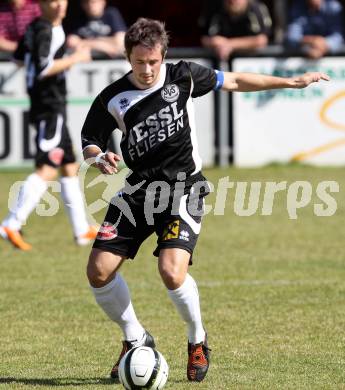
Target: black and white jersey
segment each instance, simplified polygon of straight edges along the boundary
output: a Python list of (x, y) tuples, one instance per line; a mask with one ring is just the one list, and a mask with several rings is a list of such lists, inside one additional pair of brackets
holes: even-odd
[(175, 65), (170, 63), (162, 64), (158, 82), (151, 88), (142, 90), (134, 86), (128, 78), (129, 73), (106, 88), (97, 96), (92, 105), (85, 121), (82, 131), (82, 141), (83, 149), (91, 145), (96, 145), (104, 151), (111, 133), (116, 128), (122, 131), (121, 149), (125, 163), (133, 171), (132, 178), (149, 181), (160, 180), (171, 182), (175, 181), (179, 172), (185, 172), (187, 177), (201, 171), (201, 159), (198, 152), (194, 114), (192, 98), (199, 97), (220, 86), (218, 72), (191, 62), (181, 61)]
[(25, 63), (26, 71), (26, 82), (31, 104), (31, 113), (34, 118), (39, 115), (49, 112), (60, 112), (64, 111), (66, 102), (66, 85), (64, 71), (54, 76), (45, 77), (45, 75), (52, 65), (54, 60), (62, 58), (65, 52), (65, 34), (62, 26), (53, 26), (49, 21), (39, 18), (33, 21), (28, 27), (14, 55), (14, 59)]

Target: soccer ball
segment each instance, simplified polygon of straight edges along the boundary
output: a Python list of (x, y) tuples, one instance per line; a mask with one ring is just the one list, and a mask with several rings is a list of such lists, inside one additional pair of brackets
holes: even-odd
[(140, 347), (134, 348), (128, 351), (121, 360), (119, 366), (119, 379), (121, 383), (127, 390), (140, 389), (146, 389), (159, 390), (163, 388), (168, 378), (169, 367), (163, 355), (158, 351), (149, 347), (141, 346)]

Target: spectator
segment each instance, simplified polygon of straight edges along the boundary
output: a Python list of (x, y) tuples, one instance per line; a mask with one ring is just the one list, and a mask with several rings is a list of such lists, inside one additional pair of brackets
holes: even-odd
[(74, 24), (72, 23), (67, 40), (67, 47), (74, 49), (79, 45), (83, 44), (92, 50), (106, 55), (110, 58), (123, 55), (124, 51), (124, 35), (126, 30), (126, 26), (122, 16), (116, 7), (106, 7), (106, 0), (81, 0), (81, 5), (83, 13), (82, 17), (75, 20)]
[(342, 7), (339, 1), (335, 0), (298, 0), (293, 3), (291, 10), (287, 32), (286, 39), (287, 46), (293, 49), (301, 49), (308, 57), (317, 59), (329, 53), (335, 53), (339, 51), (343, 43), (342, 27), (343, 19)]
[(16, 50), (18, 43), (25, 32), (26, 28), (31, 21), (40, 15), (40, 10), (38, 4), (33, 0), (6, 0), (0, 7), (0, 51), (12, 53)]
[(269, 36), (272, 23), (267, 7), (262, 3), (258, 1), (242, 0), (223, 0), (222, 7), (212, 15), (208, 21), (202, 18), (201, 22), (202, 32), (202, 37), (201, 41), (204, 46), (213, 49), (218, 57), (222, 60), (227, 60), (232, 53), (240, 51), (257, 49), (265, 47), (268, 43)]

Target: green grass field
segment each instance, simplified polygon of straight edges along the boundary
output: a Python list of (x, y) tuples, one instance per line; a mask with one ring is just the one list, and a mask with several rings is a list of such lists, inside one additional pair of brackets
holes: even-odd
[[(223, 169), (205, 170), (206, 177), (216, 184), (221, 177), (229, 176), (231, 181), (286, 181), (290, 184), (299, 180), (312, 183), (313, 195), (309, 205), (297, 211), (298, 219), (289, 219), (286, 205), (287, 193), (283, 191), (277, 195), (271, 216), (262, 216), (259, 211), (250, 217), (238, 216), (234, 211), (234, 190), (230, 190), (224, 217), (211, 213), (205, 217), (191, 272), (198, 282), (202, 303), (204, 322), (208, 330), (212, 361), (207, 379), (201, 384), (189, 384), (185, 378), (186, 354), (185, 327), (178, 317), (159, 278), (152, 252), (155, 242), (154, 236), (143, 245), (136, 260), (126, 265), (122, 271), (131, 289), (133, 301), (139, 318), (155, 337), (160, 351), (164, 354), (171, 369), (166, 389), (176, 390), (189, 389), (345, 389), (345, 332), (345, 228), (345, 178), (343, 169), (321, 169), (297, 166), (275, 166), (253, 170)], [(25, 237), (35, 248), (29, 253), (20, 253), (4, 241), (0, 241), (0, 389), (122, 389), (108, 380), (108, 373), (120, 349), (121, 333), (98, 308), (88, 287), (85, 270), (89, 249), (74, 246), (70, 227), (62, 209), (54, 218), (31, 216), (25, 229)], [(315, 193), (318, 182), (337, 181), (341, 191), (332, 195), (337, 203), (337, 212), (331, 217), (317, 217), (314, 213), (314, 203), (322, 203)], [(26, 173), (0, 173), (0, 216), (5, 215), (9, 187), (15, 181), (25, 179)], [(96, 200), (102, 190), (101, 184), (86, 193), (89, 200)], [(215, 194), (207, 199), (207, 204), (214, 204)]]

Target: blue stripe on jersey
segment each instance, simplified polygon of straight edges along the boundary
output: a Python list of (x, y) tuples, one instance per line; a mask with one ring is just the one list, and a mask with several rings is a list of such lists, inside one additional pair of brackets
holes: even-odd
[(217, 79), (216, 80), (216, 86), (215, 84), (214, 90), (218, 90), (223, 86), (224, 82), (224, 72), (216, 70), (215, 69)]

